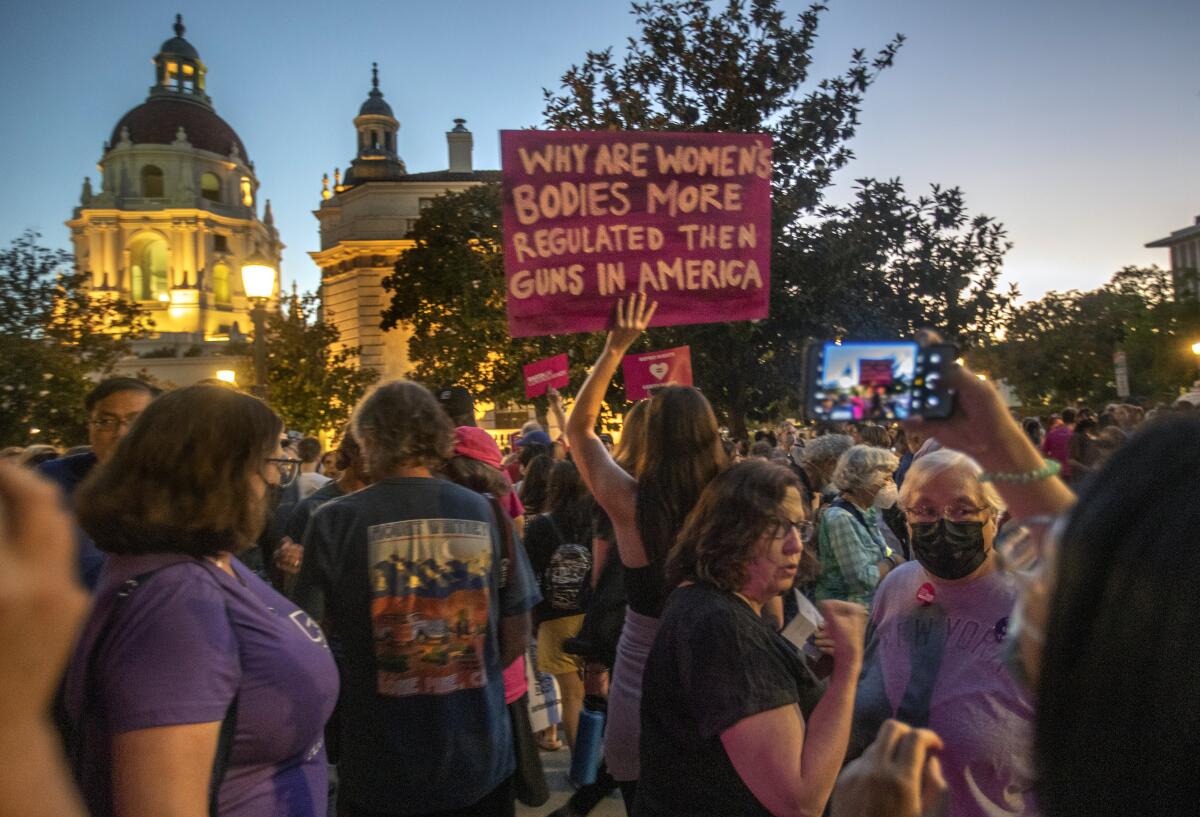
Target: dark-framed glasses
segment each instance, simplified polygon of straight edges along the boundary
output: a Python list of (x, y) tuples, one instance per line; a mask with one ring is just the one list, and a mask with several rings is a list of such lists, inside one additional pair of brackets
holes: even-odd
[(816, 529), (812, 522), (805, 520), (798, 522), (780, 518), (773, 520), (767, 528), (768, 535), (777, 540), (781, 540), (794, 530), (800, 542), (808, 545), (814, 537)]
[(940, 508), (924, 505), (902, 509), (905, 516), (910, 523), (921, 524), (934, 523), (943, 518), (953, 522), (978, 522), (983, 514), (989, 510), (986, 506), (980, 507), (965, 503), (957, 503)]
[(267, 457), (266, 462), (277, 468), (280, 478), (279, 487), (286, 487), (292, 483), (298, 476), (300, 467), (302, 461), (298, 459), (286, 457)]
[(123, 427), (127, 428), (132, 426), (138, 415), (123, 418), (111, 416), (106, 416), (88, 420), (89, 425), (98, 430), (105, 433), (114, 433)]

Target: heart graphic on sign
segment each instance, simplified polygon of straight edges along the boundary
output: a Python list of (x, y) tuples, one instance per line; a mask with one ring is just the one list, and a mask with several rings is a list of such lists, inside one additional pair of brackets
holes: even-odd
[(662, 380), (669, 371), (669, 365), (663, 362), (651, 364), (649, 367), (649, 372), (658, 380)]

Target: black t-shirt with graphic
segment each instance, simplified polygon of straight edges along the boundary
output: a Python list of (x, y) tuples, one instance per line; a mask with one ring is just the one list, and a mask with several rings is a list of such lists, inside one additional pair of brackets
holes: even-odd
[(703, 583), (678, 588), (668, 597), (658, 633), (647, 660), (642, 689), (641, 774), (634, 817), (726, 817), (770, 815), (737, 774), (721, 742), (721, 733), (745, 718), (789, 704), (798, 704), (807, 718), (821, 695), (795, 649), (737, 596)]

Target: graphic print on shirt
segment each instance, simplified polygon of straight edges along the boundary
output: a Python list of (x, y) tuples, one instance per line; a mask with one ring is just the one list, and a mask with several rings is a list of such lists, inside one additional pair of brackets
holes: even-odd
[(475, 520), (421, 519), (371, 526), (368, 530), (368, 562), (371, 572), (371, 612), (377, 672), (377, 693), (389, 696), (438, 695), (485, 687), (487, 682), (484, 654), (489, 617), (489, 576), (492, 569), (492, 550), (489, 524)]

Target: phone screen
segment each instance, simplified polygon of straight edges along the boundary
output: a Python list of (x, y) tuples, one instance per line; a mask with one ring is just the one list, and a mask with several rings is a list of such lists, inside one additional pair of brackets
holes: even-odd
[(822, 345), (820, 364), (813, 397), (813, 411), (819, 418), (839, 422), (904, 420), (911, 416), (912, 388), (917, 377), (918, 345), (914, 342), (899, 341), (895, 342), (848, 342), (840, 344), (829, 342)]
[(833, 422), (896, 421), (919, 417), (937, 419), (949, 417), (954, 411), (955, 393), (943, 380), (946, 369), (959, 355), (954, 344), (939, 344), (923, 348), (910, 341), (883, 341), (879, 342), (827, 342), (812, 348), (809, 363), (807, 397), (808, 419)]

